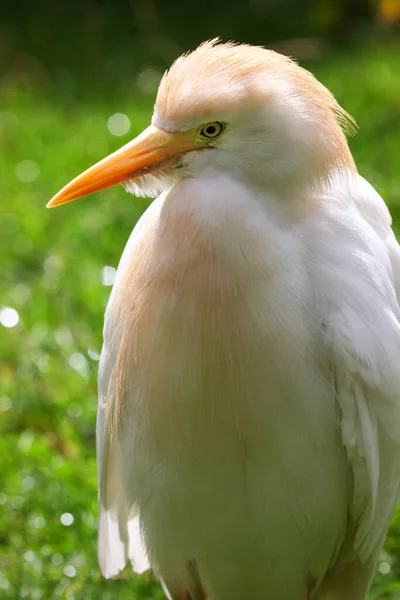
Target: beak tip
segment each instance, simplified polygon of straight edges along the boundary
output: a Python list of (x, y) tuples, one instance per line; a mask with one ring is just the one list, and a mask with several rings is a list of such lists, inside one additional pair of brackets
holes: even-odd
[(76, 198), (76, 196), (71, 196), (65, 193), (64, 189), (59, 192), (46, 204), (46, 208), (54, 208), (66, 203), (70, 202)]
[(59, 205), (60, 203), (58, 196), (58, 194), (57, 194), (46, 204), (46, 208), (53, 208)]

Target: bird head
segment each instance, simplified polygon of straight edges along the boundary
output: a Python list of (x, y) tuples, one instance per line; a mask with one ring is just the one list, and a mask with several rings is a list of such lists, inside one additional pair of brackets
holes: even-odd
[(222, 172), (256, 187), (283, 193), (306, 189), (329, 177), (339, 169), (356, 169), (344, 133), (353, 131), (354, 123), (328, 90), (309, 72), (290, 59), (275, 52), (258, 47), (230, 43), (222, 44), (215, 40), (203, 44), (194, 51), (177, 59), (162, 78), (158, 91), (151, 125), (136, 138), (77, 177), (61, 190), (49, 203), (50, 208), (121, 182), (128, 190), (137, 195), (154, 196), (182, 179)]

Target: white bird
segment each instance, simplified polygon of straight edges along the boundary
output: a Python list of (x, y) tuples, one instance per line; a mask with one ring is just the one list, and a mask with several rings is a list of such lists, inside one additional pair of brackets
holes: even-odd
[(159, 195), (135, 227), (123, 254), (105, 317), (104, 342), (100, 363), (97, 444), (99, 474), (99, 561), (105, 577), (116, 576), (130, 558), (140, 572), (151, 565), (163, 580), (168, 597), (219, 600), (364, 600), (399, 496), (400, 472), (400, 250), (391, 229), (390, 213), (378, 193), (358, 174), (343, 131), (349, 131), (354, 124), (327, 89), (308, 72), (288, 58), (263, 48), (211, 41), (177, 60), (161, 80), (151, 124), (140, 136), (72, 181), (48, 203), (53, 207), (121, 181), (135, 195)]

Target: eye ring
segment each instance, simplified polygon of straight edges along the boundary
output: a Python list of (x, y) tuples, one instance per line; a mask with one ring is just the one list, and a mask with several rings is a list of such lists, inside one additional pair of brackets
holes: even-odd
[(204, 124), (200, 126), (197, 132), (198, 137), (204, 140), (213, 140), (219, 137), (223, 133), (225, 129), (225, 125), (218, 121), (214, 121), (216, 122), (211, 122)]

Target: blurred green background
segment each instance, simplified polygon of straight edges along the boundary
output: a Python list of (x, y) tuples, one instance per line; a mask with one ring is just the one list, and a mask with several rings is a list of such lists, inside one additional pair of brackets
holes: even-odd
[[(189, 2), (145, 0), (113, 2), (38, 1), (34, 3), (13, 2), (2, 6), (0, 20), (0, 421), (1, 482), (0, 487), (0, 598), (100, 600), (114, 598), (161, 599), (161, 591), (151, 576), (133, 577), (129, 567), (116, 581), (105, 581), (99, 573), (96, 554), (97, 503), (95, 453), (96, 375), (100, 350), (103, 314), (123, 245), (148, 201), (131, 197), (118, 187), (54, 211), (45, 210), (46, 201), (71, 178), (136, 135), (149, 121), (159, 78), (174, 57), (213, 36), (265, 45), (296, 57), (326, 84), (358, 122), (361, 132), (350, 142), (360, 171), (389, 202), (396, 228), (400, 232), (400, 53), (399, 30), (400, 0), (282, 0), (216, 1)], [(400, 599), (400, 512), (393, 522), (377, 572), (371, 598)]]

